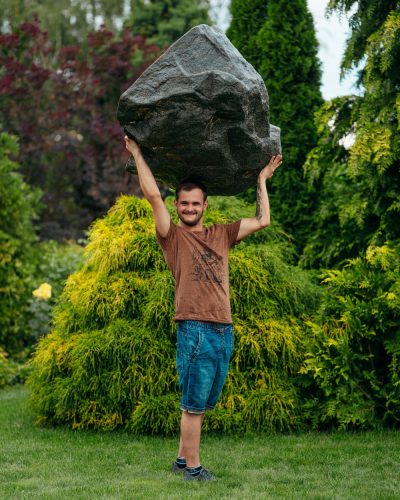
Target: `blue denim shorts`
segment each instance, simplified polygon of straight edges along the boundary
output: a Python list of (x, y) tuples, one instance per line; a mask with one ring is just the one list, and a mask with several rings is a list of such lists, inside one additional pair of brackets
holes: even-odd
[(231, 324), (212, 323), (190, 320), (178, 321), (177, 338), (177, 351), (176, 358), (179, 380), (179, 385), (182, 392), (181, 410), (199, 414), (215, 407), (223, 387), (228, 371), (230, 357), (234, 346), (233, 329)]

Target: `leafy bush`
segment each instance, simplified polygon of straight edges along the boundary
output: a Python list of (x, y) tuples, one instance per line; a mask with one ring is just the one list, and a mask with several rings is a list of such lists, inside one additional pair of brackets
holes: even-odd
[(324, 279), (326, 289), (319, 312), (314, 321), (309, 323), (310, 341), (305, 363), (301, 371), (308, 377), (307, 384), (308, 391), (314, 388), (315, 400), (310, 399), (305, 408), (314, 427), (331, 426), (347, 429), (378, 427), (382, 425), (399, 426), (400, 420), (400, 245), (388, 244), (380, 247), (370, 246), (362, 257), (348, 261), (343, 270), (329, 270)]
[(35, 246), (37, 240), (34, 225), (39, 209), (40, 192), (28, 186), (24, 181), (22, 176), (18, 171), (19, 165), (10, 159), (18, 153), (17, 138), (4, 133), (0, 133), (0, 346), (12, 355), (17, 354), (33, 341), (28, 325), (28, 312), (27, 303), (33, 289), (33, 278), (37, 257)]
[(12, 385), (17, 383), (24, 382), (30, 370), (30, 368), (25, 364), (18, 363), (9, 359), (7, 354), (4, 350), (0, 348), (0, 388), (8, 385)]
[[(45, 242), (39, 243), (34, 226), (39, 208), (40, 191), (32, 188), (25, 183), (23, 177), (18, 171), (19, 165), (10, 159), (18, 154), (17, 138), (1, 132), (0, 137), (0, 346), (14, 358), (22, 360), (28, 355), (38, 335), (48, 333), (51, 311), (68, 275), (76, 269), (82, 259), (82, 248), (73, 243), (62, 245), (55, 242)], [(51, 298), (47, 300), (32, 297), (32, 292), (44, 282), (51, 284)]]
[[(54, 314), (52, 332), (41, 339), (32, 362), (33, 371), (29, 379), (31, 390), (31, 402), (40, 423), (68, 424), (75, 428), (113, 429), (121, 427), (137, 432), (169, 434), (177, 432), (179, 419), (179, 397), (175, 361), (175, 325), (173, 318), (174, 281), (166, 266), (155, 238), (154, 224), (150, 206), (147, 201), (122, 195), (105, 218), (96, 221), (91, 228), (83, 268), (69, 277)], [(271, 232), (274, 237), (260, 246), (249, 241), (232, 249), (230, 263), (232, 303), (236, 343), (229, 376), (218, 408), (206, 418), (206, 429), (238, 432), (249, 430), (287, 430), (299, 427), (299, 390), (294, 380), (304, 357), (304, 318), (309, 318), (317, 304), (319, 294), (308, 273), (285, 263), (285, 253), (291, 254), (290, 246), (279, 231)], [(211, 208), (207, 214), (207, 223), (224, 222), (227, 215)], [(244, 214), (249, 208), (240, 203)], [(223, 202), (215, 199), (216, 205)]]
[(28, 324), (33, 338), (37, 339), (39, 336), (47, 334), (50, 328), (51, 316), (52, 310), (64, 286), (68, 276), (79, 268), (83, 261), (83, 248), (73, 241), (63, 244), (52, 241), (40, 242), (37, 247), (38, 255), (38, 263), (32, 281), (33, 288), (39, 289), (44, 283), (50, 285), (50, 293), (49, 297), (30, 297), (28, 304), (29, 320)]

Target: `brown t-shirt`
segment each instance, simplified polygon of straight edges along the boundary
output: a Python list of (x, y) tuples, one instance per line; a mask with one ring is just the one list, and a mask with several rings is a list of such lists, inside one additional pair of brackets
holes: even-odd
[(171, 222), (169, 230), (165, 238), (156, 231), (158, 241), (162, 249), (167, 264), (175, 279), (175, 320), (192, 320), (207, 321), (219, 323), (232, 323), (230, 309), (228, 262), (229, 249), (236, 243), (240, 225), (240, 220), (230, 224), (216, 224), (201, 231), (192, 232)]

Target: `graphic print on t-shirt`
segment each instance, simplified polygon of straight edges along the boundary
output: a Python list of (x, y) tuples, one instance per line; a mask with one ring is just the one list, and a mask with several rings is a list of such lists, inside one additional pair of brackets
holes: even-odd
[(221, 284), (224, 278), (223, 265), (223, 257), (212, 252), (213, 251), (207, 250), (201, 252), (197, 249), (194, 249), (192, 255), (193, 272), (191, 273), (192, 277), (192, 281), (196, 281)]

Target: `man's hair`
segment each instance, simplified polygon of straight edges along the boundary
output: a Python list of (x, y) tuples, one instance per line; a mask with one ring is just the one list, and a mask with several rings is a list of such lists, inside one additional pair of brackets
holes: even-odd
[(175, 199), (177, 200), (179, 199), (179, 195), (181, 191), (190, 191), (197, 188), (203, 191), (203, 201), (207, 201), (207, 189), (205, 185), (200, 181), (196, 179), (190, 178), (181, 181), (178, 185), (175, 192)]

